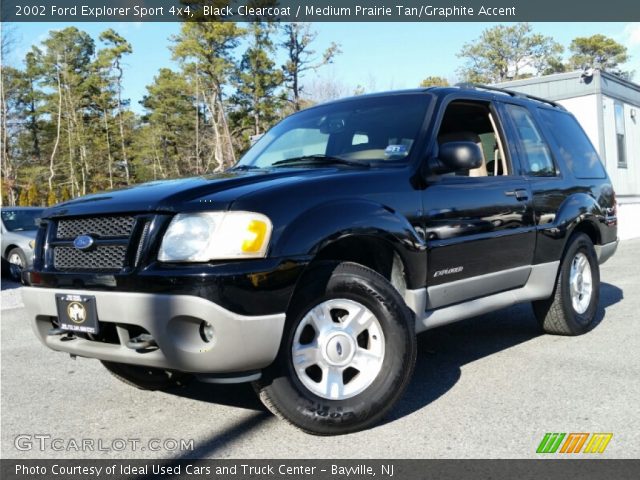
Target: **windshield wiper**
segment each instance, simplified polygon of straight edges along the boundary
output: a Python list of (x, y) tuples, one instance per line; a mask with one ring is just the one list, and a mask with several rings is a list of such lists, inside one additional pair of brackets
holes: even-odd
[(238, 165), (236, 166), (231, 168), (230, 170), (234, 171), (235, 170), (250, 170), (261, 169), (263, 168), (255, 165)]
[(283, 166), (304, 163), (336, 164), (369, 168), (370, 166), (369, 162), (359, 161), (354, 161), (332, 156), (322, 155), (308, 155), (304, 156), (294, 157), (272, 163), (272, 166)]

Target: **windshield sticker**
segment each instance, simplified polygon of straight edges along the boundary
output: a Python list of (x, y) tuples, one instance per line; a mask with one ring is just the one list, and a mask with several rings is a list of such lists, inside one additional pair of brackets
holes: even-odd
[(408, 150), (406, 145), (399, 144), (397, 145), (390, 145), (386, 147), (385, 151), (385, 155), (389, 156), (402, 155), (406, 155)]

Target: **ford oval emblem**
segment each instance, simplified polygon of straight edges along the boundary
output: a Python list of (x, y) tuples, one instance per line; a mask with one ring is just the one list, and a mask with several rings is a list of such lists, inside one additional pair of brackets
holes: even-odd
[(80, 235), (74, 239), (73, 244), (76, 249), (85, 251), (89, 249), (93, 246), (95, 241), (91, 236), (87, 235)]

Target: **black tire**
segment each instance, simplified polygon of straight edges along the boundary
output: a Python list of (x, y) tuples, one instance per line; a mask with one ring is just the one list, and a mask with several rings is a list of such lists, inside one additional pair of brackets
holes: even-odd
[[(568, 246), (562, 259), (553, 294), (549, 299), (532, 302), (535, 315), (543, 330), (550, 334), (573, 336), (584, 334), (594, 328), (597, 323), (597, 312), (600, 290), (600, 281), (599, 266), (596, 253), (591, 239), (586, 234), (578, 233), (570, 238)], [(571, 267), (573, 262), (580, 255), (585, 255), (591, 271), (592, 289), (588, 306), (584, 312), (579, 313), (573, 306), (570, 284)]]
[(184, 386), (191, 381), (192, 375), (184, 373), (165, 370), (155, 368), (138, 366), (114, 362), (101, 361), (105, 368), (117, 379), (129, 385), (142, 390), (167, 390)]
[[(25, 267), (27, 263), (26, 256), (20, 247), (15, 247), (9, 251), (7, 255), (7, 260), (9, 264), (9, 275), (11, 279), (17, 282), (21, 282), (21, 272)], [(17, 259), (17, 261), (12, 261), (13, 259)]]
[[(367, 428), (381, 420), (403, 394), (412, 376), (416, 357), (416, 338), (413, 312), (409, 309), (396, 289), (383, 277), (372, 270), (354, 263), (323, 263), (302, 279), (301, 287), (296, 293), (289, 309), (280, 351), (277, 360), (263, 374), (262, 378), (254, 383), (254, 387), (265, 405), (272, 413), (308, 433), (319, 435), (334, 435), (350, 433)], [(339, 399), (329, 399), (318, 396), (303, 384), (294, 369), (292, 359), (292, 350), (296, 329), (307, 313), (314, 307), (332, 299), (349, 300), (366, 307), (375, 318), (384, 338), (384, 354), (378, 371), (365, 389), (349, 398)]]

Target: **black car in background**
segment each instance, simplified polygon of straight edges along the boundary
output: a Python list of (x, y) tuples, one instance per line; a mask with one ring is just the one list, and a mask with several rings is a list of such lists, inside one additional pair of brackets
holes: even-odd
[(599, 267), (617, 248), (616, 202), (613, 188), (594, 148), (573, 116), (558, 104), (513, 92), (477, 86), (412, 90), (361, 96), (313, 107), (286, 118), (257, 141), (236, 166), (221, 174), (154, 183), (84, 197), (47, 209), (38, 233), (34, 266), (26, 274), (25, 302), (36, 334), (47, 347), (74, 355), (99, 359), (117, 377), (140, 388), (165, 389), (194, 378), (221, 383), (252, 381), (267, 408), (294, 425), (313, 434), (330, 435), (361, 430), (379, 421), (400, 398), (412, 375), (416, 357), (416, 333), (521, 302), (530, 302), (544, 332), (577, 336), (595, 327), (599, 296)]

